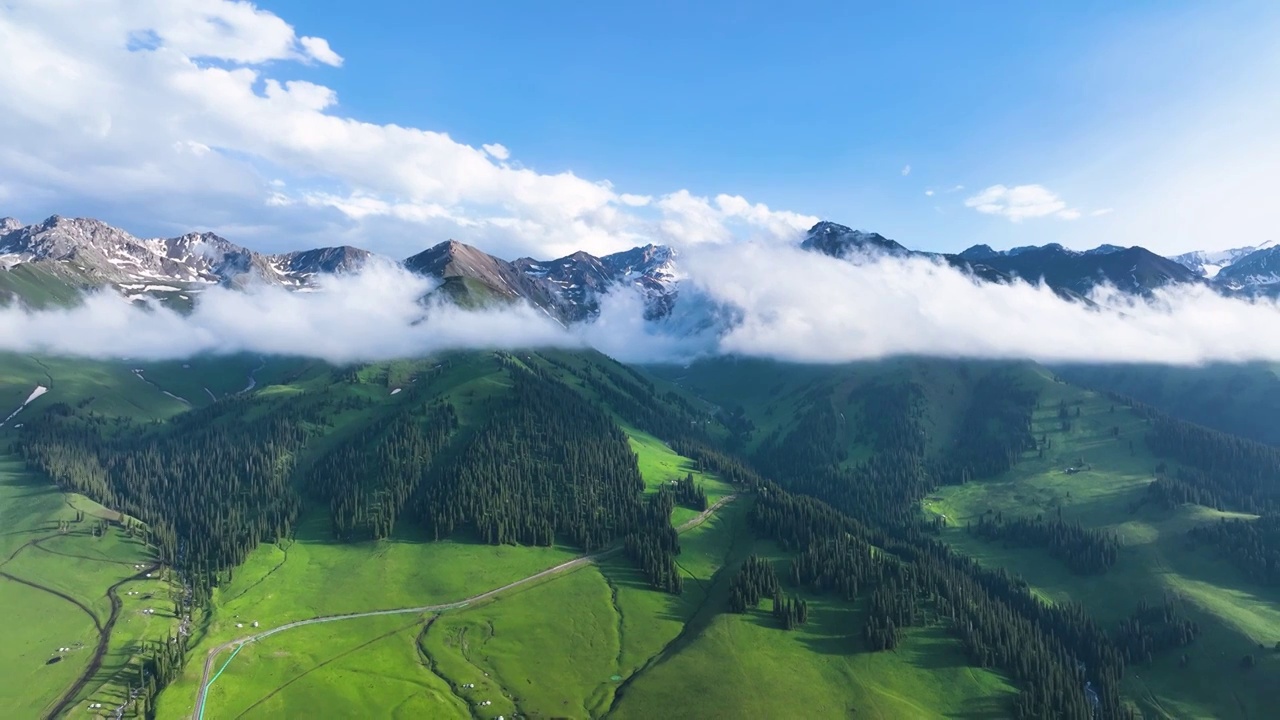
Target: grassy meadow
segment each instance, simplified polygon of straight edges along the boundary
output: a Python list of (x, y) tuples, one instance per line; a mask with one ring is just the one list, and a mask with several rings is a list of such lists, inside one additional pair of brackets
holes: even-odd
[[(0, 610), (11, 626), (0, 649), (0, 716), (23, 717), (49, 710), (86, 670), (112, 610), (108, 590), (115, 585), (122, 604), (101, 665), (75, 696), (71, 709), (93, 702), (111, 703), (126, 696), (128, 681), (136, 677), (139, 643), (168, 637), (175, 625), (168, 584), (157, 571), (155, 578), (128, 579), (143, 574), (136, 566), (153, 564), (153, 551), (115, 526), (102, 536), (93, 536), (88, 527), (99, 518), (113, 518), (117, 515), (83, 497), (59, 493), (43, 479), (31, 476), (14, 456), (0, 455), (0, 552), (0, 571), (11, 577), (0, 577)], [(85, 512), (85, 522), (74, 523), (77, 509)], [(60, 521), (69, 523), (66, 533), (59, 530)], [(157, 608), (155, 615), (140, 612), (145, 608)], [(50, 665), (50, 658), (63, 658)]]
[[(685, 628), (686, 620), (707, 603), (709, 589), (732, 540), (744, 531), (745, 503), (731, 503), (714, 517), (681, 535), (681, 565), (686, 571), (685, 593), (678, 597), (653, 591), (629, 563), (617, 556), (504, 594), (489, 601), (420, 621), (409, 615), (339, 621), (290, 630), (244, 647), (210, 690), (205, 717), (269, 716), (283, 707), (310, 707), (312, 702), (301, 696), (344, 666), (380, 666), (380, 657), (395, 656), (398, 637), (415, 637), (423, 660), (394, 672), (362, 674), (366, 688), (358, 694), (381, 714), (408, 717), (430, 705), (429, 716), (447, 717), (474, 701), (492, 700), (493, 717), (520, 711), (557, 716), (591, 716), (606, 709), (618, 684), (612, 677), (633, 675)], [(248, 633), (253, 619), (265, 628), (315, 616), (453, 602), (513, 581), (580, 555), (570, 548), (517, 547), (406, 537), (363, 543), (325, 542), (328, 520), (318, 518), (302, 525), (293, 543), (260, 547), (215, 596), (215, 610), (183, 676), (160, 695), (160, 717), (184, 717), (191, 711), (207, 650)], [(646, 481), (653, 487), (692, 468), (689, 462), (652, 437), (637, 432), (632, 439)], [(727, 493), (728, 485), (708, 474), (703, 480), (713, 501)], [(401, 707), (399, 688), (420, 685), (420, 698)], [(343, 692), (320, 692), (333, 707), (343, 707)], [(395, 631), (383, 639), (373, 633)]]
[[(205, 718), (354, 717), (417, 718), (430, 717), (453, 718), (471, 715), (449, 686), (429, 668), (417, 646), (417, 639), (434, 618), (415, 615), (400, 615), (364, 618), (302, 627), (245, 646), (210, 687)], [(162, 706), (161, 718), (169, 714)]]
[[(1155, 605), (1169, 598), (1182, 613), (1199, 624), (1202, 635), (1185, 650), (1191, 664), (1179, 669), (1180, 651), (1158, 657), (1150, 667), (1136, 666), (1127, 671), (1125, 690), (1147, 717), (1265, 717), (1280, 701), (1280, 658), (1269, 649), (1280, 639), (1280, 593), (1247, 583), (1234, 568), (1215, 557), (1211, 548), (1190, 549), (1184, 536), (1189, 528), (1230, 514), (1190, 505), (1169, 512), (1141, 503), (1159, 460), (1150, 455), (1143, 440), (1146, 425), (1138, 416), (1098, 395), (1066, 384), (1047, 383), (1034, 419), (1035, 435), (1047, 434), (1052, 446), (1042, 459), (1030, 452), (1010, 471), (999, 477), (941, 489), (922, 504), (926, 514), (947, 516), (949, 527), (942, 536), (953, 546), (989, 565), (1004, 567), (1024, 577), (1038, 595), (1051, 602), (1078, 601), (1106, 627), (1113, 627), (1143, 599)], [(1101, 576), (1076, 576), (1040, 549), (1010, 548), (970, 536), (963, 527), (989, 510), (1010, 515), (1053, 514), (1061, 508), (1063, 519), (1116, 534), (1123, 544), (1117, 564)], [(1073, 426), (1069, 432), (1061, 431), (1056, 409), (1060, 400), (1067, 400)], [(1242, 671), (1239, 660), (1250, 651), (1260, 658), (1257, 668)], [(1090, 468), (1070, 475), (1066, 470), (1083, 460)]]
[[(724, 612), (729, 581), (749, 553), (769, 557), (784, 574), (786, 560), (777, 546), (752, 539), (745, 523), (752, 499), (746, 494), (681, 536), (684, 592), (678, 597), (652, 590), (627, 560), (615, 555), (465, 608), (435, 614), (370, 617), (295, 628), (218, 657), (225, 669), (210, 690), (205, 717), (512, 717), (754, 717), (967, 718), (1005, 717), (1014, 688), (998, 673), (969, 667), (958, 642), (940, 625), (911, 628), (896, 651), (871, 653), (862, 645), (863, 605), (809, 595), (810, 622), (789, 633), (775, 626), (768, 600), (744, 615)], [(948, 516), (942, 539), (982, 562), (1016, 571), (1047, 602), (1079, 601), (1108, 628), (1132, 612), (1139, 599), (1173, 602), (1202, 628), (1183, 669), (1177, 652), (1128, 671), (1124, 690), (1146, 717), (1265, 717), (1280, 701), (1280, 655), (1269, 650), (1280, 638), (1280, 594), (1250, 584), (1208, 548), (1188, 549), (1185, 530), (1225, 514), (1192, 505), (1166, 512), (1141, 502), (1157, 461), (1145, 450), (1143, 420), (1098, 395), (1028, 372), (1028, 379), (1044, 388), (1033, 429), (1053, 441), (1043, 458), (1032, 452), (1003, 476), (940, 489), (922, 502), (922, 514)], [(140, 644), (167, 636), (175, 625), (166, 577), (134, 577), (153, 557), (148, 548), (116, 529), (96, 538), (86, 531), (93, 519), (114, 513), (30, 475), (16, 455), (0, 453), (0, 570), (39, 587), (0, 578), (0, 609), (15, 627), (0, 647), (0, 717), (23, 717), (54, 704), (83, 672), (112, 607), (106, 589), (116, 584), (121, 609), (101, 667), (74, 699), (73, 713), (96, 701), (111, 707), (125, 696)], [(333, 541), (326, 512), (310, 507), (287, 541), (261, 544), (215, 591), (213, 612), (198, 620), (186, 670), (159, 698), (159, 718), (189, 718), (207, 652), (227, 641), (302, 618), (449, 603), (510, 583), (580, 555), (577, 548), (490, 546), (460, 536), (440, 542), (405, 525), (384, 541), (351, 543)], [(31, 406), (63, 401), (106, 414), (162, 420), (188, 408), (167, 391), (198, 407), (245, 388), (253, 372), (262, 413), (274, 399), (314, 393), (320, 403), (345, 393), (377, 402), (333, 413), (331, 427), (298, 458), (299, 469), (372, 421), (402, 410), (414, 382), (433, 383), (456, 406), (463, 434), (476, 431), (509, 386), (495, 361), (460, 361), (429, 377), (439, 360), (380, 363), (360, 369), (356, 383), (336, 382), (329, 369), (311, 363), (242, 357), (134, 364), (3, 356), (0, 363), (0, 415), (7, 415), (39, 384), (51, 389)], [(739, 403), (757, 425), (751, 446), (816, 402), (830, 402), (849, 418), (850, 461), (860, 457), (867, 425), (854, 390), (875, 378), (911, 379), (927, 397), (929, 442), (939, 448), (953, 435), (980, 364), (952, 367), (908, 360), (846, 374), (805, 367), (779, 377), (775, 363), (745, 360), (732, 374), (710, 365), (664, 371), (665, 381), (728, 409)], [(1102, 576), (1077, 577), (1042, 550), (1012, 548), (971, 537), (963, 527), (984, 513), (1059, 513), (1066, 519), (1115, 533), (1124, 544), (1117, 565)], [(619, 417), (649, 492), (691, 471), (713, 503), (734, 489)], [(1069, 403), (1073, 428), (1062, 432), (1056, 413), (1060, 399)], [(90, 518), (61, 535), (58, 525), (79, 510)], [(1250, 672), (1239, 668), (1239, 659), (1251, 651), (1261, 660)], [(671, 521), (678, 526), (697, 513), (677, 507)], [(0, 428), (0, 452), (15, 436)], [(75, 647), (48, 665), (59, 647)]]
[[(115, 527), (99, 538), (92, 535), (90, 527), (98, 518), (115, 519), (117, 514), (79, 495), (61, 493), (46, 479), (27, 471), (20, 457), (7, 451), (24, 416), (21, 412), (0, 431), (0, 571), (12, 577), (0, 577), (0, 612), (11, 625), (0, 648), (0, 716), (32, 717), (50, 709), (87, 669), (100, 633), (111, 615), (108, 588), (138, 573), (136, 566), (153, 562), (153, 551)], [(26, 413), (56, 402), (83, 405), (100, 414), (148, 419), (170, 417), (185, 406), (138, 379), (124, 364), (60, 358), (35, 358), (8, 354), (0, 355), (0, 415), (6, 416), (20, 405), (38, 384), (49, 389), (22, 412)], [(92, 701), (106, 703), (126, 695), (126, 682), (136, 674), (136, 651), (139, 641), (167, 637), (173, 623), (167, 584), (158, 578), (148, 581), (144, 579), (119, 586), (122, 607), (100, 669), (90, 677), (70, 707), (74, 711)], [(141, 615), (137, 606), (142, 594), (150, 594), (166, 612), (160, 616)], [(125, 595), (134, 587), (146, 590), (138, 596)], [(85, 522), (73, 523), (78, 511), (84, 512)], [(55, 655), (63, 659), (47, 665)], [(58, 527), (67, 521), (65, 533)]]

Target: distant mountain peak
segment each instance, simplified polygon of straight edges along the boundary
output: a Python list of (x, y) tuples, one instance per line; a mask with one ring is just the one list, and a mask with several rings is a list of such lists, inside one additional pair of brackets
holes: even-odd
[(1126, 248), (1112, 244), (1102, 244), (1092, 249), (1084, 252), (1085, 255), (1104, 255), (1124, 251)]
[(404, 260), (404, 266), (412, 271), (441, 278), (467, 275), (481, 268), (505, 262), (472, 246), (450, 238)]
[(1215, 279), (1232, 290), (1243, 290), (1247, 292), (1258, 292), (1263, 291), (1275, 293), (1280, 287), (1280, 247), (1272, 242), (1268, 242), (1224, 267), (1218, 272)]
[(1028, 253), (1072, 255), (1080, 254), (1068, 249), (1059, 243), (1049, 243), (1047, 244), (1038, 246), (1034, 245), (1014, 247), (1001, 254), (1006, 256), (1013, 257)]
[(811, 227), (801, 245), (803, 249), (814, 250), (830, 256), (842, 258), (860, 252), (879, 252), (897, 256), (911, 254), (906, 247), (877, 233), (851, 229), (847, 226), (829, 221), (821, 221)]
[(8, 229), (0, 246), (0, 261), (6, 269), (27, 263), (48, 268), (75, 286), (92, 287), (111, 285), (130, 297), (141, 294), (198, 292), (205, 286), (216, 284), (238, 287), (254, 284), (266, 284), (298, 287), (310, 285), (312, 275), (337, 271), (360, 264), (369, 253), (352, 248), (338, 249), (326, 248), (271, 257), (254, 252), (210, 231), (190, 232), (168, 239), (141, 239), (97, 219), (52, 215), (38, 224)]
[(464, 304), (475, 305), (489, 304), (496, 300), (506, 302), (525, 300), (557, 320), (574, 319), (574, 308), (546, 281), (526, 274), (515, 264), (488, 254), (472, 246), (451, 239), (436, 245), (403, 261), (402, 265), (411, 272), (443, 280), (441, 287), (436, 291)]
[(1255, 246), (1243, 246), (1225, 250), (1213, 251), (1198, 250), (1174, 256), (1171, 259), (1205, 278), (1216, 279), (1220, 272), (1232, 266), (1255, 252), (1277, 247), (1276, 241), (1270, 240)]
[(965, 260), (978, 261), (1000, 256), (1002, 253), (993, 249), (990, 245), (984, 244), (980, 244), (969, 247), (957, 255)]
[(271, 263), (280, 273), (303, 278), (307, 278), (317, 275), (351, 273), (362, 268), (373, 255), (369, 251), (345, 245), (334, 247), (327, 247), (270, 256)]

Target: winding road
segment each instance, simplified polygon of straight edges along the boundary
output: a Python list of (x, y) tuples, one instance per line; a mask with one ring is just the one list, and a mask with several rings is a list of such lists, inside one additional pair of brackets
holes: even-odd
[[(98, 628), (99, 639), (89, 663), (84, 671), (64, 694), (46, 717), (51, 718), (59, 717), (76, 699), (81, 690), (89, 683), (100, 668), (108, 650), (112, 632), (122, 610), (122, 602), (118, 594), (118, 588), (126, 583), (142, 579), (159, 568), (159, 563), (152, 562), (139, 572), (118, 581), (108, 588), (107, 593), (111, 606), (110, 614), (106, 623)], [(81, 604), (69, 597), (63, 596), (79, 605)], [(48, 589), (56, 594), (63, 595), (55, 590)], [(99, 621), (95, 615), (94, 620), (96, 625)]]
[[(588, 564), (621, 551), (620, 545), (609, 549), (579, 557), (525, 577), (492, 590), (450, 603), (326, 616), (292, 622), (258, 633), (229, 641), (210, 650), (204, 663), (203, 673), (192, 716), (197, 720), (203, 720), (204, 710), (208, 689), (216, 675), (211, 678), (214, 663), (219, 655), (232, 648), (236, 648), (235, 652), (245, 645), (290, 629), (321, 623), (377, 616), (415, 613), (436, 612), (462, 608), (516, 588), (562, 572)], [(682, 533), (700, 525), (721, 507), (737, 497), (736, 493), (725, 496), (697, 515), (676, 528), (677, 532)]]

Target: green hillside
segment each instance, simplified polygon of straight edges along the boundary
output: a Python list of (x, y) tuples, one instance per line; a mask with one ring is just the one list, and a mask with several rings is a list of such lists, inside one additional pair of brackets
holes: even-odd
[[(245, 356), (109, 362), (7, 356), (0, 366), (0, 401), (16, 409), (37, 385), (49, 388), (0, 432), (11, 453), (0, 459), (0, 511), (11, 526), (3, 572), (33, 584), (0, 579), (4, 611), (23, 618), (43, 592), (58, 609), (32, 617), (0, 660), (13, 680), (3, 694), (10, 712), (126, 702), (143, 666), (162, 691), (136, 695), (127, 712), (162, 718), (191, 717), (205, 685), (204, 717), (273, 717), (298, 711), (391, 716), (720, 717), (738, 716), (1034, 717), (1045, 707), (1087, 708), (1086, 678), (1104, 702), (1152, 717), (1255, 717), (1279, 699), (1262, 679), (1275, 671), (1273, 654), (1276, 597), (1186, 532), (1216, 518), (1256, 516), (1164, 501), (1168, 493), (1189, 492), (1179, 459), (1152, 454), (1152, 415), (1060, 381), (1032, 364), (904, 360), (811, 368), (727, 359), (638, 371), (591, 352), (454, 353), (427, 359), (334, 367), (304, 360)], [(1144, 600), (1198, 626), (1192, 644), (1126, 663), (1110, 655), (1126, 641), (1119, 628)], [(737, 613), (749, 557), (768, 563), (787, 608), (804, 602), (805, 621), (780, 620), (770, 596)], [(1061, 546), (1039, 544), (1013, 521), (1059, 517)], [(1231, 484), (1215, 486), (1215, 504), (1268, 501)], [(1043, 654), (1048, 647), (1089, 658), (1086, 674)], [(104, 625), (100, 666), (81, 648), (45, 666), (58, 647), (96, 648)], [(158, 484), (138, 459), (172, 457)], [(1011, 654), (987, 644), (985, 633), (1009, 633)], [(173, 664), (159, 647), (185, 648), (185, 665)], [(84, 493), (136, 518), (126, 523)], [(170, 643), (187, 614), (191, 635)], [(249, 636), (319, 618), (251, 642)], [(1020, 617), (1039, 625), (1038, 634), (1017, 629)], [(1054, 614), (1079, 602), (1086, 616)], [(1166, 486), (1151, 489), (1160, 462)], [(1027, 586), (992, 573), (1014, 571)], [(1018, 662), (1047, 662), (1035, 673)]]
[(1280, 367), (1273, 363), (1249, 363), (1245, 364), (1212, 364), (1201, 367), (1182, 367), (1143, 365), (1127, 366), (1071, 366), (1058, 369), (1059, 373), (1070, 380), (1095, 389), (1120, 393), (1184, 419), (1223, 431), (1275, 445), (1280, 444)]
[[(922, 504), (927, 515), (947, 515), (946, 540), (987, 564), (1002, 566), (1026, 578), (1036, 592), (1051, 602), (1078, 601), (1105, 626), (1114, 626), (1132, 613), (1140, 600), (1159, 605), (1167, 599), (1200, 627), (1200, 636), (1184, 650), (1158, 656), (1153, 664), (1134, 667), (1126, 689), (1151, 717), (1258, 717), (1280, 702), (1280, 687), (1261, 678), (1280, 672), (1280, 659), (1270, 650), (1280, 638), (1280, 592), (1251, 584), (1235, 569), (1223, 565), (1208, 548), (1188, 550), (1187, 530), (1222, 517), (1252, 517), (1191, 505), (1166, 510), (1147, 502), (1147, 488), (1161, 460), (1150, 453), (1142, 439), (1147, 426), (1139, 416), (1099, 395), (1060, 383), (1045, 385), (1032, 431), (1047, 435), (1053, 444), (1043, 458), (1028, 456), (1007, 473), (995, 478), (942, 489)], [(1069, 522), (1116, 535), (1122, 546), (1117, 564), (1103, 575), (1080, 576), (1046, 557), (1043, 550), (1014, 547), (974, 537), (964, 529), (989, 511), (1021, 516), (1061, 514)], [(1072, 406), (1072, 429), (1063, 433), (1056, 415), (1059, 402)], [(1257, 651), (1260, 644), (1267, 647), (1253, 671), (1241, 671), (1240, 658)], [(1067, 472), (1083, 460), (1088, 470)], [(1179, 665), (1183, 653), (1189, 658), (1185, 668)]]
[(80, 300), (83, 292), (100, 284), (75, 272), (69, 264), (55, 263), (23, 263), (10, 268), (0, 268), (0, 306), (18, 304), (37, 309), (72, 306)]

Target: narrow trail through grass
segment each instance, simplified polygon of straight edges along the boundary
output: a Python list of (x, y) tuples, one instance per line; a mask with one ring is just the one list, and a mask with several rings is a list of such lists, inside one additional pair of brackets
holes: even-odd
[[(436, 612), (472, 606), (518, 588), (583, 566), (618, 553), (622, 548), (616, 547), (597, 553), (581, 556), (499, 587), (455, 602), (413, 607), (361, 612), (300, 620), (258, 633), (224, 643), (210, 650), (205, 659), (203, 673), (195, 703), (194, 711), (195, 717), (202, 717), (211, 681), (212, 668), (218, 655), (234, 646), (237, 650), (246, 644), (259, 641), (282, 632), (311, 625), (387, 615)], [(677, 528), (677, 532), (684, 532), (699, 526), (726, 504), (732, 501), (736, 495), (726, 495), (704, 511)], [(218, 674), (227, 667), (224, 663)]]

